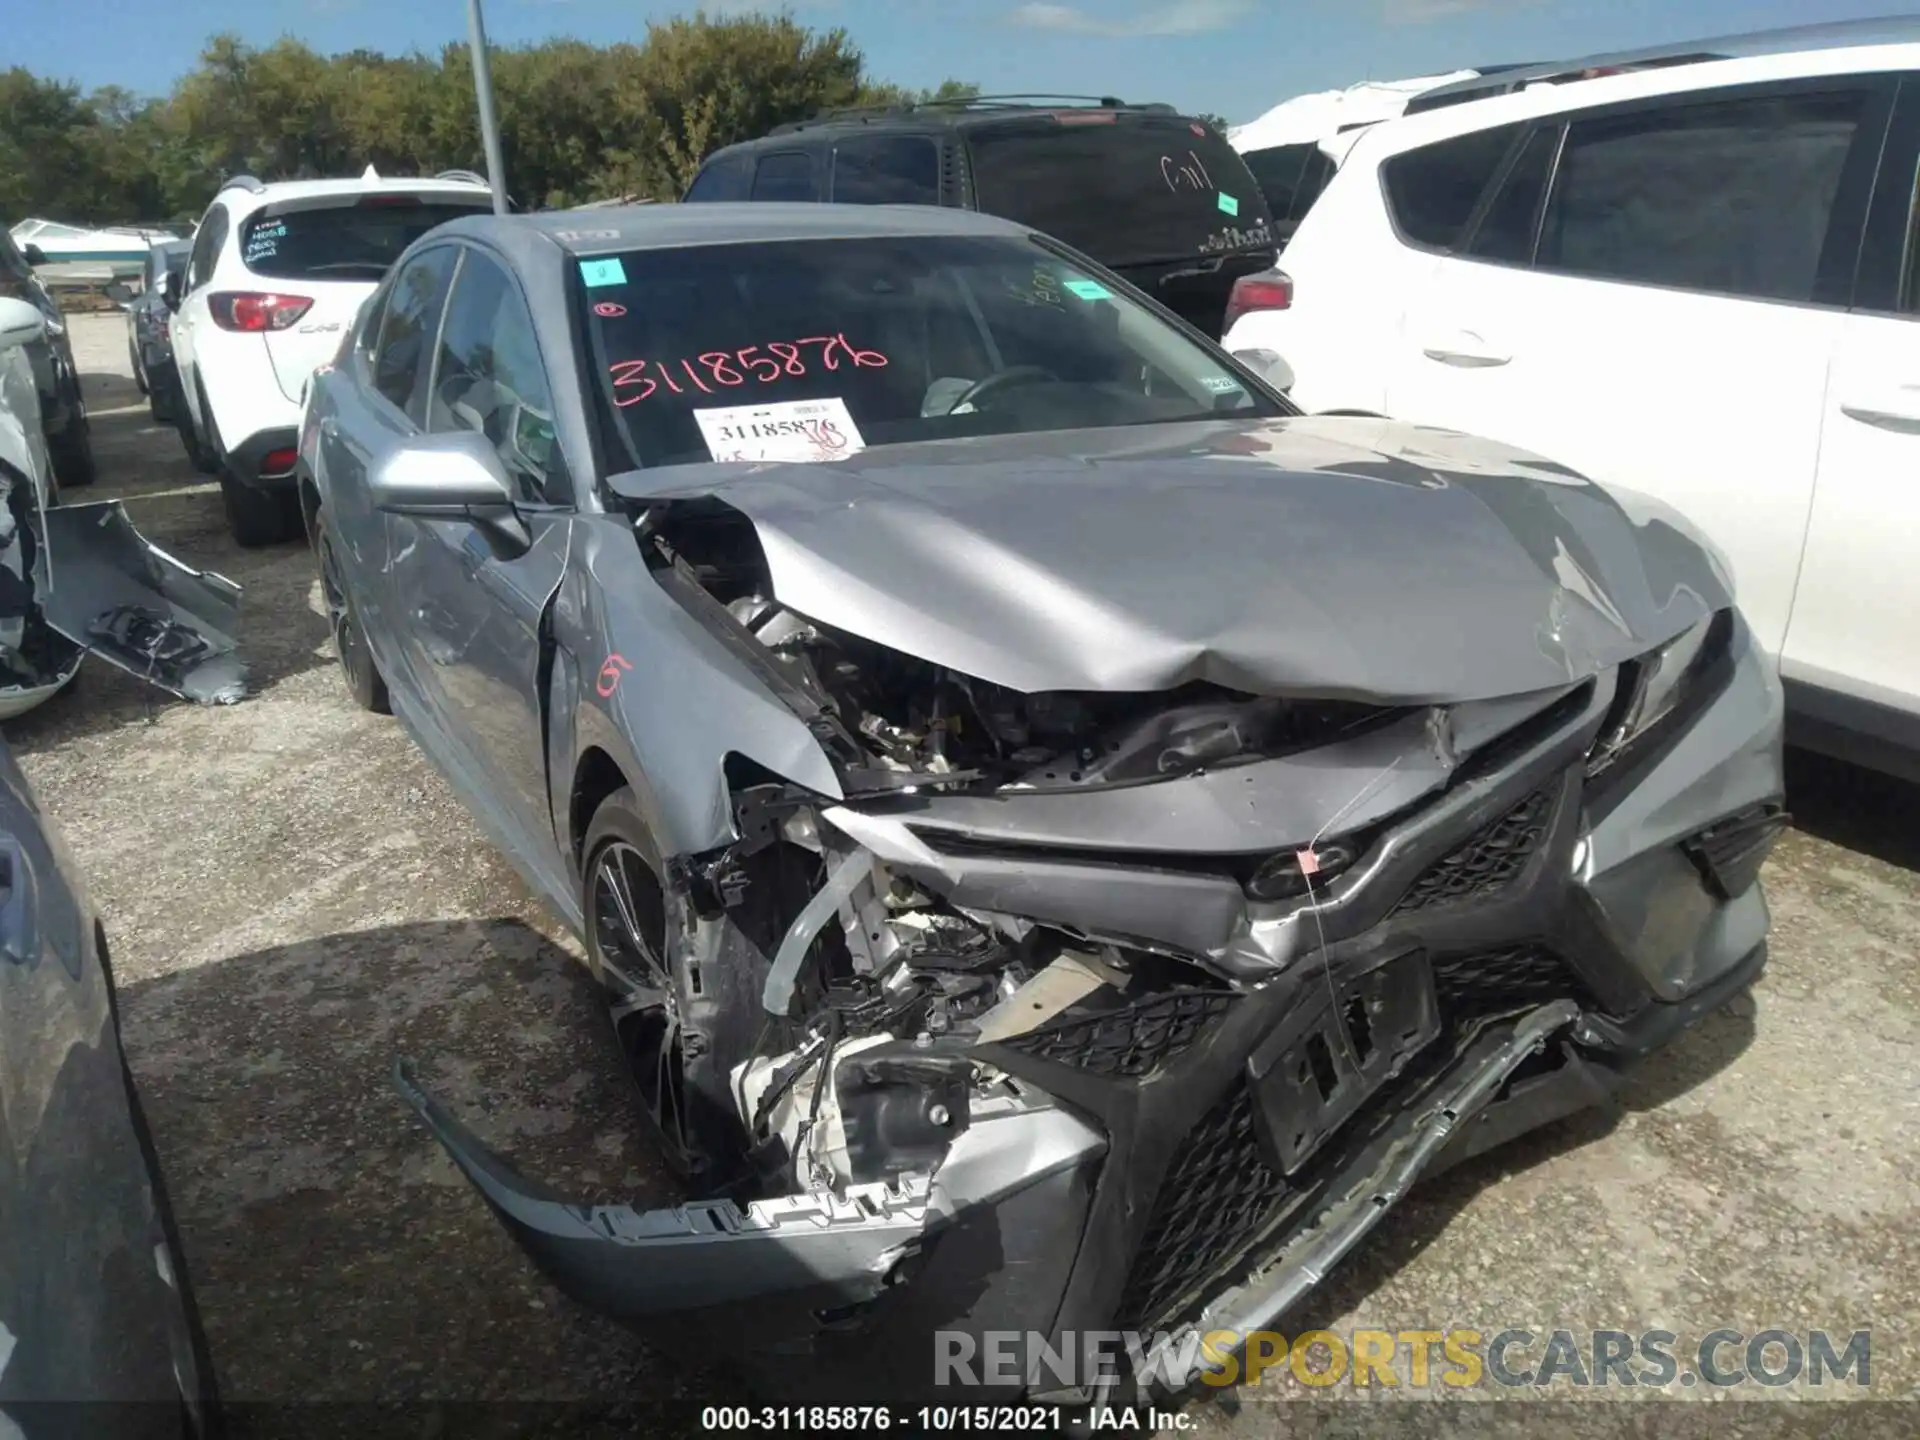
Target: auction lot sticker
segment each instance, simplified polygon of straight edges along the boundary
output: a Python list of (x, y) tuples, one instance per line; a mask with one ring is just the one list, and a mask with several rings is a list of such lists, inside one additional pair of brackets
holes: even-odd
[(863, 440), (842, 399), (834, 398), (776, 403), (771, 405), (696, 409), (691, 412), (714, 461), (785, 462), (816, 462), (840, 459), (865, 449)]

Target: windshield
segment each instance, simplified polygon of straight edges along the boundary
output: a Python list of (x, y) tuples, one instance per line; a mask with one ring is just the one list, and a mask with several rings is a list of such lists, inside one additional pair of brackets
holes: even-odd
[(914, 237), (767, 243), (640, 251), (578, 261), (603, 395), (637, 465), (657, 466), (725, 459), (833, 459), (863, 448), (930, 440), (1291, 412), (1250, 389), (1221, 352), (1192, 340), (1159, 316), (1032, 239)]
[(981, 126), (969, 140), (977, 209), (1016, 220), (1057, 238), (1111, 268), (1273, 248), (1268, 207), (1244, 161), (1222, 138), (1199, 122), (1171, 116), (1130, 115), (1098, 121), (1114, 112), (1095, 112), (1072, 123), (1041, 119)]
[(244, 224), (241, 240), (242, 263), (255, 274), (276, 279), (378, 281), (408, 245), (442, 223), (490, 210), (490, 198), (424, 201), (412, 195), (374, 194), (357, 197), (353, 203), (256, 215)]

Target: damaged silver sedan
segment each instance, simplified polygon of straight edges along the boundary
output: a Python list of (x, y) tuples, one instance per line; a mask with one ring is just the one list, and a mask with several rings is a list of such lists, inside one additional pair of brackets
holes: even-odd
[[(1769, 921), (1757, 873), (1781, 823), (1780, 688), (1738, 614), (1725, 570), (1678, 517), (1525, 453), (1369, 417), (1301, 417), (1257, 376), (1085, 259), (1016, 225), (958, 211), (753, 204), (461, 219), (408, 253), (307, 398), (300, 486), (344, 671), (363, 704), (392, 708), (546, 900), (582, 934), (653, 1126), (692, 1194), (667, 1210), (573, 1202), (518, 1174), (400, 1065), (401, 1090), (519, 1242), (562, 1291), (619, 1320), (708, 1338), (771, 1394), (936, 1396), (934, 1334), (1244, 1331), (1276, 1323), (1423, 1175), (1606, 1097), (1624, 1070), (1754, 981)], [(1041, 1372), (1000, 1394), (1059, 1389)]]

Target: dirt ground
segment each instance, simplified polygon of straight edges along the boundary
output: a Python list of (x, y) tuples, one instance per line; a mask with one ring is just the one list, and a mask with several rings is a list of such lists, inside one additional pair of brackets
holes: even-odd
[[(633, 1123), (626, 1081), (573, 943), (533, 900), (395, 724), (352, 707), (331, 661), (311, 559), (301, 546), (242, 552), (226, 537), (217, 491), (191, 471), (171, 430), (152, 425), (129, 377), (120, 316), (75, 316), (103, 479), (80, 499), (122, 498), (143, 532), (178, 556), (241, 581), (256, 695), (228, 710), (177, 703), (94, 661), (72, 692), (9, 727), (8, 739), (78, 858), (114, 945), (128, 1049), (157, 1132), (226, 1396), (233, 1401), (532, 1401), (627, 1408), (615, 1418), (653, 1434), (686, 1424), (691, 1400), (728, 1398), (725, 1380), (666, 1361), (641, 1341), (574, 1309), (538, 1278), (391, 1091), (394, 1056), (416, 1056), (427, 1082), (523, 1168), (571, 1193), (658, 1202), (671, 1192)], [(1920, 1398), (1920, 1074), (1915, 1047), (1920, 988), (1920, 792), (1846, 768), (1794, 757), (1795, 825), (1766, 874), (1776, 916), (1772, 965), (1754, 994), (1648, 1065), (1617, 1115), (1571, 1121), (1434, 1181), (1331, 1280), (1289, 1328), (1478, 1329), (1676, 1331), (1686, 1345), (1710, 1330), (1872, 1331), (1872, 1398)], [(1324, 1404), (1411, 1394), (1409, 1390), (1306, 1389), (1279, 1370), (1228, 1406), (1194, 1406), (1199, 1429), (1258, 1437), (1300, 1430), (1310, 1393), (1315, 1427), (1438, 1435), (1539, 1429), (1541, 1404)], [(1714, 1433), (1913, 1433), (1919, 1410), (1834, 1399), (1835, 1389), (1747, 1384), (1725, 1392), (1676, 1385), (1659, 1398), (1812, 1401), (1714, 1406)], [(1557, 1385), (1551, 1423), (1572, 1435), (1646, 1433), (1651, 1413), (1618, 1390)], [(1510, 1401), (1540, 1392), (1489, 1387), (1473, 1398)]]

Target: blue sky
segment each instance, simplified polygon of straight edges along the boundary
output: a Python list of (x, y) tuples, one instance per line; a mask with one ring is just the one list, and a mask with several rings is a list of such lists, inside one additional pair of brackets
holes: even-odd
[[(879, 78), (920, 86), (951, 77), (978, 82), (989, 93), (1042, 90), (1162, 100), (1243, 122), (1290, 95), (1373, 79), (1400, 78), (1486, 62), (1539, 59), (1798, 23), (1814, 18), (1804, 0), (1701, 0), (1679, 5), (1651, 0), (1236, 0), (795, 0), (790, 8), (807, 24), (845, 26)], [(143, 93), (164, 93), (210, 34), (230, 30), (257, 44), (291, 33), (320, 49), (432, 50), (465, 34), (465, 0), (0, 0), (0, 62), (93, 86), (112, 82)], [(647, 20), (693, 11), (695, 5), (628, 0), (485, 0), (490, 39), (506, 44), (564, 35), (597, 42), (643, 37)], [(1896, 8), (1886, 0), (1822, 0), (1820, 19), (1877, 15)], [(780, 8), (731, 0), (710, 0), (707, 11)]]

